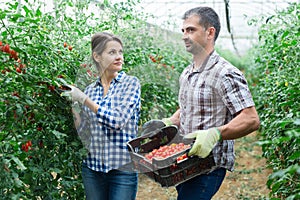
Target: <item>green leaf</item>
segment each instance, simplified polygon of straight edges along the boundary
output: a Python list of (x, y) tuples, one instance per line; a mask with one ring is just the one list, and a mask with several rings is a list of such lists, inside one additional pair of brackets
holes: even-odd
[(293, 40), (291, 43), (291, 45), (296, 46), (298, 42), (297, 40)]
[(6, 12), (2, 10), (1, 9), (0, 16), (1, 21), (2, 20), (6, 18)]
[(16, 182), (17, 187), (21, 187), (24, 183), (20, 180), (19, 175), (17, 173), (13, 172), (12, 175), (14, 178), (15, 184)]
[(14, 156), (12, 156), (12, 160), (16, 163), (21, 170), (23, 170), (27, 169), (22, 162), (23, 161), (18, 160), (20, 159)]
[(2, 37), (6, 38), (7, 34), (8, 35), (7, 31), (2, 31), (1, 34)]
[(300, 151), (298, 151), (294, 153), (290, 156), (287, 158), (291, 161), (295, 161), (295, 160), (300, 158)]
[(36, 16), (42, 16), (42, 11), (41, 13), (40, 9), (37, 9), (36, 14)]
[(59, 139), (60, 139), (67, 136), (67, 135), (58, 131), (54, 130), (51, 132)]
[(295, 125), (300, 125), (300, 119), (296, 119), (294, 122)]
[(62, 173), (62, 170), (57, 168), (50, 168), (49, 171), (54, 172), (57, 174)]
[(284, 38), (288, 36), (290, 32), (287, 30), (283, 33), (282, 38)]
[(30, 16), (32, 16), (32, 11), (31, 10), (26, 7), (28, 6), (23, 5), (23, 8), (25, 12), (27, 17)]
[(108, 0), (104, 0), (103, 3), (104, 6), (107, 7), (109, 6), (109, 1)]

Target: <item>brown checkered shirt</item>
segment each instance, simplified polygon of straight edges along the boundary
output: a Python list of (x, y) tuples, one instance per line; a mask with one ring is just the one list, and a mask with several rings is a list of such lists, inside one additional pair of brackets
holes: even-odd
[[(218, 127), (226, 124), (232, 120), (240, 111), (248, 107), (255, 106), (245, 78), (242, 72), (218, 55), (218, 53), (214, 51), (209, 57), (207, 61), (197, 70), (193, 72), (193, 64), (192, 64), (185, 68), (181, 75), (179, 80), (180, 86), (179, 96), (180, 116), (180, 129), (181, 133), (186, 134), (199, 130), (205, 130), (214, 127)], [(235, 159), (234, 150), (234, 140), (225, 140), (217, 143), (213, 150), (214, 160), (219, 167), (223, 167), (233, 172)]]

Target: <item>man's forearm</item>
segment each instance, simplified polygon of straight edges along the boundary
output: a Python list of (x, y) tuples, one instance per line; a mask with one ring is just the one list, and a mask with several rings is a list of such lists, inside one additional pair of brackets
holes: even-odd
[(233, 119), (227, 124), (218, 128), (221, 133), (222, 139), (225, 140), (235, 139), (243, 137), (251, 133), (259, 128), (260, 123), (258, 115), (256, 111), (255, 107), (250, 107), (243, 110)]
[(179, 128), (180, 122), (180, 109), (178, 109), (170, 118), (170, 119), (174, 125), (178, 126)]

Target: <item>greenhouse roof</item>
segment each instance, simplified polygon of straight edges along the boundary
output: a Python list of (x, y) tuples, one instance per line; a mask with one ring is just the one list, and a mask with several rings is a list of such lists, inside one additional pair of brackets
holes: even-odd
[[(269, 16), (275, 13), (275, 11), (284, 9), (292, 2), (299, 2), (299, 0), (254, 0), (250, 1), (246, 0), (202, 0), (198, 1), (186, 0), (142, 0), (136, 7), (143, 12), (152, 14), (155, 18), (149, 19), (149, 22), (170, 30), (177, 32), (181, 32), (182, 19), (181, 18), (185, 11), (191, 8), (199, 6), (208, 6), (214, 8), (219, 15), (221, 22), (221, 27), (220, 39), (218, 39), (217, 44), (226, 49), (232, 50), (242, 54), (254, 44), (257, 42), (257, 27), (248, 25), (248, 21), (254, 18), (264, 15)], [(228, 32), (225, 8), (225, 2), (229, 2), (229, 11), (230, 27), (231, 33)], [(120, 2), (119, 0), (115, 0), (112, 2)]]
[[(249, 21), (253, 19), (261, 19), (262, 15), (269, 17), (274, 14), (276, 10), (284, 10), (289, 4), (295, 2), (299, 4), (300, 0), (254, 0), (250, 1), (246, 0), (202, 0), (198, 1), (188, 0), (138, 0), (141, 2), (136, 5), (137, 12), (143, 14), (150, 14), (154, 17), (148, 18), (148, 22), (152, 24), (157, 25), (163, 29), (166, 29), (171, 31), (180, 33), (181, 31), (182, 19), (181, 18), (186, 10), (199, 6), (208, 6), (214, 8), (219, 15), (221, 23), (221, 30), (219, 38), (216, 45), (224, 49), (228, 49), (238, 54), (243, 54), (257, 42), (258, 34), (257, 36), (258, 26), (249, 26)], [(109, 2), (116, 3), (124, 3), (133, 2), (130, 0), (108, 0)], [(107, 0), (91, 0), (91, 2), (102, 3)], [(226, 16), (226, 2), (228, 2), (228, 6), (227, 6), (230, 15)], [(54, 0), (39, 0), (48, 4)], [(23, 2), (26, 0), (13, 0), (16, 2)], [(53, 9), (53, 6), (47, 6), (46, 9)], [(2, 0), (1, 3), (8, 2), (10, 0)], [(230, 33), (227, 29), (228, 23), (230, 28)], [(33, 1), (35, 0), (28, 0)]]

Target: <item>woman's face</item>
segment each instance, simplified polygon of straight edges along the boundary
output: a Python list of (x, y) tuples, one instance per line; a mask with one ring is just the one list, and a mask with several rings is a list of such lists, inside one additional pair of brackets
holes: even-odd
[(107, 44), (105, 49), (101, 55), (94, 55), (95, 60), (100, 64), (101, 71), (102, 73), (100, 74), (106, 73), (110, 74), (114, 74), (122, 69), (122, 65), (124, 60), (123, 55), (123, 50), (122, 46), (119, 42), (115, 41), (109, 41)]

